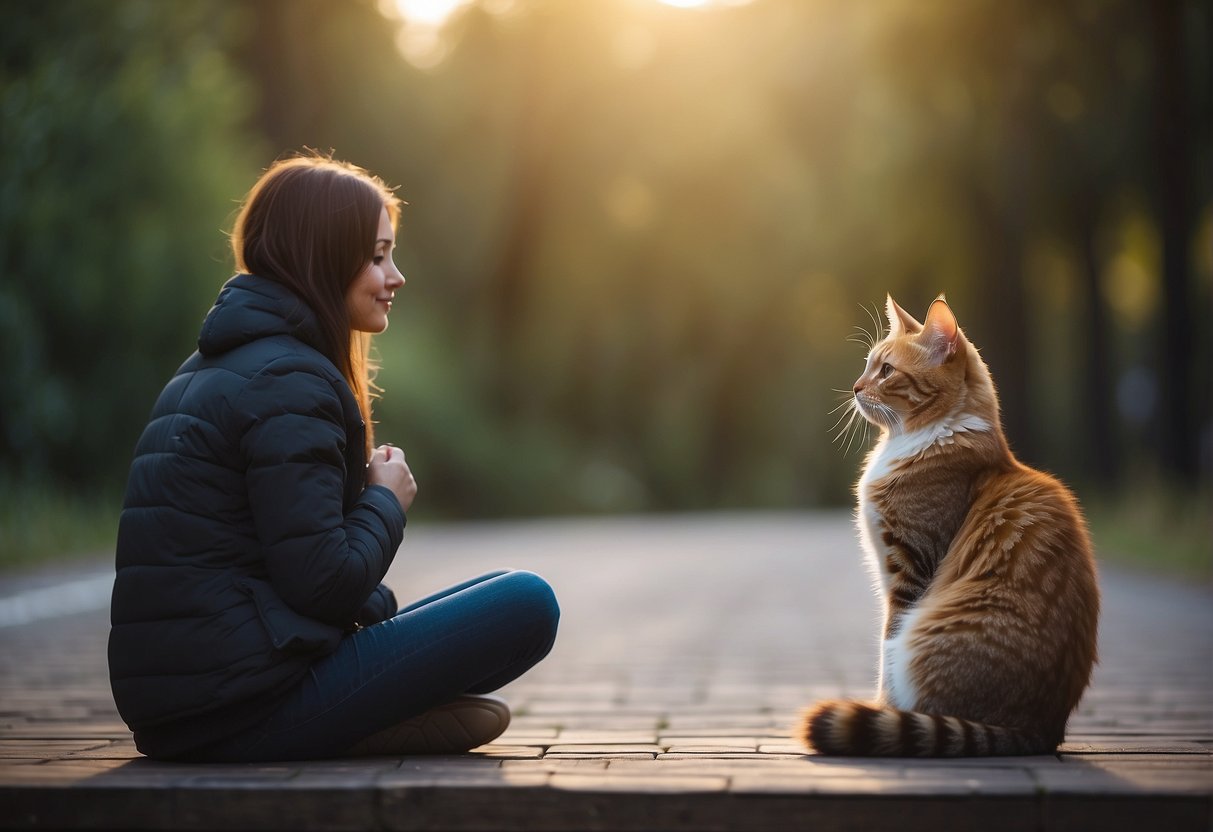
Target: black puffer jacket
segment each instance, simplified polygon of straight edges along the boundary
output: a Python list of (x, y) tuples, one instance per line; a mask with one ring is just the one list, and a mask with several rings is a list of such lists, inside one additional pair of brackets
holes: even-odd
[(119, 528), (109, 647), (110, 682), (119, 712), (134, 732), (138, 749), (151, 757), (176, 758), (256, 724), (304, 676), (311, 661), (334, 650), (346, 630), (387, 619), (397, 611), (392, 593), (380, 583), (403, 537), (405, 516), (395, 495), (383, 486), (365, 487), (365, 427), (355, 399), (337, 368), (316, 349), (320, 342), (315, 315), (292, 292), (274, 281), (239, 274), (227, 282), (202, 327), (197, 349), (162, 391), (135, 451)]

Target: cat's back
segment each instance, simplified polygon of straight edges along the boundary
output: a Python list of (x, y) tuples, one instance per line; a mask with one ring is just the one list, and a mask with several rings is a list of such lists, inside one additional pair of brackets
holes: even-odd
[(1016, 462), (1009, 467), (992, 470), (975, 483), (973, 499), (966, 520), (958, 531), (953, 546), (953, 554), (1018, 554), (1013, 563), (1021, 569), (1039, 566), (1068, 564), (1073, 567), (1088, 567), (1093, 574), (1094, 565), (1089, 534), (1077, 500), (1069, 488), (1052, 475)]
[(1097, 652), (1097, 633), (1100, 599), (1091, 542), (1078, 503), (1068, 488), (1053, 476), (1016, 463), (1012, 469), (993, 472), (978, 484), (973, 503), (952, 544), (915, 626), (919, 633), (967, 632), (1001, 656), (997, 669), (985, 668), (986, 681), (1001, 673), (1002, 698), (1036, 714), (1059, 731), (1088, 683)]
[(1006, 601), (1021, 626), (1030, 627), (1043, 636), (1052, 628), (1068, 644), (1089, 644), (1093, 653), (1100, 601), (1093, 548), (1079, 504), (1070, 489), (1054, 476), (1016, 462), (1011, 468), (994, 471), (977, 483), (973, 502), (941, 567), (942, 583), (963, 586), (966, 595), (979, 586), (985, 596)]

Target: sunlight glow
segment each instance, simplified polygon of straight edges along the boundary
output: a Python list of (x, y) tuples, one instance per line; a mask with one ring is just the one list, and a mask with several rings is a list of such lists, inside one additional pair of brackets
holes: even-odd
[(379, 11), (386, 17), (401, 22), (396, 38), (397, 49), (410, 64), (420, 69), (431, 70), (439, 66), (451, 51), (451, 44), (443, 32), (444, 28), (458, 13), (473, 5), (494, 16), (506, 16), (516, 12), (516, 0), (378, 0)]
[[(442, 64), (452, 49), (450, 34), (444, 31), (450, 22), (469, 7), (476, 6), (493, 16), (505, 17), (519, 12), (521, 4), (516, 0), (377, 0), (378, 9), (386, 18), (400, 22), (395, 41), (398, 51), (414, 67), (424, 70), (434, 70)], [(641, 28), (624, 29), (615, 39), (612, 50), (619, 66), (626, 69), (637, 69), (648, 63), (653, 57), (655, 42), (651, 33)], [(655, 0), (656, 4), (674, 8), (704, 10), (748, 5), (754, 0)]]
[(470, 0), (394, 0), (395, 5), (398, 13), (407, 23), (435, 27), (441, 26), (458, 9), (469, 4)]
[(428, 70), (436, 68), (447, 56), (450, 46), (441, 31), (449, 19), (464, 7), (470, 5), (473, 0), (379, 0), (379, 8), (383, 16), (399, 20), (401, 24), (396, 36), (396, 45), (402, 56), (411, 64), (419, 69)]
[(722, 6), (737, 6), (746, 5), (753, 0), (658, 0), (658, 2), (664, 5), (680, 8), (706, 8)]

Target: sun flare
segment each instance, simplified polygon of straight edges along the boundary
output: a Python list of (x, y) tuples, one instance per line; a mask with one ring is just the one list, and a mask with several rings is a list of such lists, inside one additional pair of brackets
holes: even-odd
[[(396, 38), (398, 50), (409, 63), (420, 69), (432, 70), (441, 65), (452, 48), (446, 33), (448, 23), (469, 7), (476, 6), (493, 15), (510, 15), (519, 9), (518, 0), (378, 0), (379, 11), (387, 18), (397, 21), (400, 25)], [(708, 10), (748, 5), (754, 0), (649, 0), (656, 5), (682, 9)]]
[(735, 6), (746, 5), (753, 0), (657, 0), (660, 4), (678, 8), (708, 8), (722, 6)]
[(393, 0), (398, 15), (407, 22), (420, 25), (441, 26), (460, 8), (469, 4), (470, 0)]

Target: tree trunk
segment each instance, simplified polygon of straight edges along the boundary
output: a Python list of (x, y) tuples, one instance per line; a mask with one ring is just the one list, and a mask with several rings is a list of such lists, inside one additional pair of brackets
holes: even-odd
[(1031, 433), (1029, 399), (1029, 351), (1026, 346), (1027, 316), (1023, 285), (1023, 223), (1017, 194), (1001, 194), (995, 199), (981, 192), (978, 185), (974, 197), (980, 245), (984, 253), (983, 267), (975, 282), (975, 294), (979, 302), (977, 327), (966, 328), (990, 369), (999, 396), (1003, 427), (1010, 445), (1020, 458), (1029, 463), (1035, 458)]
[(1081, 285), (1087, 325), (1085, 336), (1072, 345), (1083, 357), (1083, 399), (1088, 409), (1080, 415), (1079, 433), (1086, 441), (1084, 468), (1105, 488), (1114, 488), (1119, 472), (1119, 454), (1113, 426), (1114, 406), (1112, 393), (1114, 385), (1109, 358), (1111, 353), (1111, 342), (1108, 332), (1108, 317), (1102, 294), (1096, 246), (1095, 200), (1090, 199), (1077, 207), (1075, 227), (1081, 250)]
[(1195, 482), (1199, 467), (1193, 409), (1196, 385), (1208, 384), (1208, 380), (1194, 378), (1191, 370), (1195, 347), (1193, 340), (1188, 248), (1193, 221), (1192, 202), (1188, 186), (1191, 175), (1189, 137), (1190, 125), (1184, 62), (1183, 4), (1178, 0), (1156, 0), (1150, 4), (1155, 64), (1155, 105), (1153, 113), (1154, 157), (1157, 161), (1155, 198), (1163, 245), (1162, 284), (1163, 305), (1160, 337), (1159, 378), (1161, 391), (1158, 460), (1164, 472), (1184, 482)]

